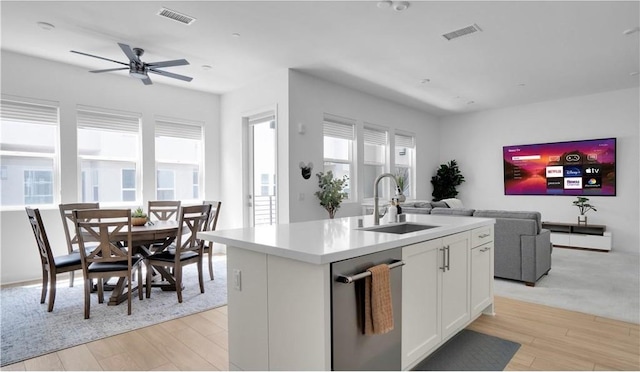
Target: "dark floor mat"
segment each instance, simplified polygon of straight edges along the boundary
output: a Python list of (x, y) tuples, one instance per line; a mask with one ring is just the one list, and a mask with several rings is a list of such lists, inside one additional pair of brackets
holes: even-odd
[(517, 343), (465, 329), (446, 343), (424, 360), (417, 365), (414, 369), (420, 371), (448, 370), (467, 371), (500, 371), (504, 369), (521, 345)]

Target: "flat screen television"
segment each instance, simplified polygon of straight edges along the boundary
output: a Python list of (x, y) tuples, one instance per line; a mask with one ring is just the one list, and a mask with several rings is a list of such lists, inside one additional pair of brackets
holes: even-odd
[(616, 196), (616, 138), (606, 138), (563, 142), (507, 146), (503, 146), (504, 180), (504, 195), (564, 195), (587, 196)]

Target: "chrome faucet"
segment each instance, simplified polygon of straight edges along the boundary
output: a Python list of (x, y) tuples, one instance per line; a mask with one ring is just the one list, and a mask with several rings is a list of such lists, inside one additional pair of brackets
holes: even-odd
[(378, 190), (378, 185), (381, 179), (387, 177), (391, 178), (394, 182), (396, 187), (396, 196), (399, 196), (398, 200), (403, 201), (405, 199), (401, 189), (398, 187), (397, 182), (395, 175), (388, 173), (383, 173), (376, 178), (374, 182), (374, 225), (379, 225), (380, 217), (378, 207), (379, 203)]

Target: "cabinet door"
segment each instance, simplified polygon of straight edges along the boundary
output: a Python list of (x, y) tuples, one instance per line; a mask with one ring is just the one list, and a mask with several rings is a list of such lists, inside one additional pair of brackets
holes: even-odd
[(476, 316), (492, 303), (492, 284), (493, 280), (492, 269), (493, 243), (488, 243), (475, 248), (471, 252), (471, 310), (472, 316)]
[(405, 370), (439, 343), (441, 339), (440, 332), (439, 301), (439, 268), (442, 264), (442, 256), (440, 250), (442, 242), (440, 238), (435, 240), (419, 243), (403, 248), (403, 260), (405, 264), (402, 269), (403, 282), (402, 295), (402, 369)]
[(470, 236), (469, 232), (466, 232), (444, 237), (442, 242), (444, 249), (441, 254), (445, 255), (446, 268), (442, 273), (441, 313), (442, 315), (442, 337), (445, 338), (454, 333), (464, 326), (470, 318), (469, 293), (469, 266)]

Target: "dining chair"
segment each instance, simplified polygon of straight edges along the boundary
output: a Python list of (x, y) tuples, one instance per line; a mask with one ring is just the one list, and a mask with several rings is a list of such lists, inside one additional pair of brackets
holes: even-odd
[[(189, 264), (197, 263), (198, 276), (201, 293), (204, 293), (204, 285), (202, 271), (202, 262), (204, 241), (197, 238), (197, 233), (203, 231), (206, 227), (208, 221), (211, 208), (211, 204), (202, 204), (204, 205), (185, 206), (180, 208), (178, 229), (176, 241), (164, 250), (153, 254), (147, 257), (148, 266), (155, 266), (168, 267), (172, 269), (172, 278), (167, 278), (175, 287), (179, 303), (183, 302), (182, 293), (182, 283), (183, 267)], [(152, 270), (147, 269), (147, 276), (146, 297), (149, 298), (151, 293), (151, 284)]]
[[(209, 218), (205, 231), (215, 231), (220, 211), (221, 203), (220, 201), (208, 201), (204, 200), (202, 204), (210, 204), (211, 208)], [(208, 260), (209, 268), (210, 280), (214, 280), (213, 263), (213, 242), (209, 241), (205, 241), (204, 246), (203, 252), (208, 255)]]
[(42, 275), (42, 290), (40, 303), (44, 303), (46, 298), (47, 287), (49, 287), (49, 291), (48, 312), (52, 312), (54, 306), (56, 291), (57, 274), (69, 272), (73, 274), (73, 271), (82, 269), (80, 254), (77, 252), (64, 255), (54, 256), (46, 233), (39, 209), (34, 209), (27, 207), (25, 209), (35, 237), (41, 261)]
[[(70, 254), (79, 252), (78, 247), (78, 241), (75, 230), (72, 211), (78, 209), (99, 209), (99, 203), (73, 203), (59, 204), (59, 208), (67, 244), (68, 252)], [(69, 272), (69, 286), (73, 288), (75, 272)]]
[[(143, 300), (142, 283), (142, 274), (141, 265), (143, 258), (139, 255), (132, 255), (131, 211), (127, 209), (89, 209), (85, 210), (74, 210), (73, 212), (78, 240), (84, 280), (84, 316), (87, 320), (90, 316), (90, 295), (93, 278), (98, 280), (98, 300), (100, 304), (104, 302), (103, 280), (113, 277), (119, 277), (117, 288), (127, 283), (128, 316), (131, 314), (131, 299), (133, 287), (131, 281), (134, 271), (138, 274), (138, 291), (139, 299)], [(87, 242), (97, 242), (96, 246), (87, 251), (85, 250)]]
[(180, 208), (181, 203), (178, 199), (178, 201), (148, 201), (148, 215), (150, 220), (154, 220), (165, 221), (173, 219), (173, 220), (177, 220), (179, 208)]

